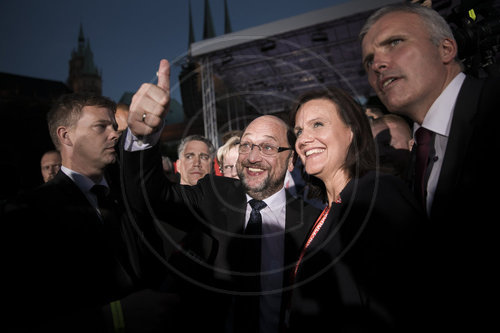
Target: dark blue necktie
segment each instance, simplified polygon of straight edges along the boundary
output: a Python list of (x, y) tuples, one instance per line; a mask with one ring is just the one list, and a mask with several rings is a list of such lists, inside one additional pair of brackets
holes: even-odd
[(95, 194), (97, 198), (98, 206), (101, 216), (102, 223), (110, 218), (112, 205), (111, 201), (108, 195), (109, 190), (106, 186), (95, 184), (90, 190), (91, 192)]
[(261, 215), (260, 210), (267, 206), (265, 202), (260, 200), (250, 199), (249, 203), (252, 209), (249, 220), (246, 227), (245, 232), (246, 235), (262, 235), (262, 219)]
[(241, 283), (241, 290), (252, 294), (239, 297), (236, 302), (235, 315), (235, 331), (244, 333), (259, 332), (259, 323), (260, 311), (259, 307), (260, 299), (259, 293), (261, 289), (260, 284), (261, 258), (262, 217), (260, 211), (267, 205), (263, 201), (252, 199), (248, 202), (252, 209), (248, 222), (244, 232), (245, 237), (242, 240), (242, 271), (247, 274), (242, 276)]
[(253, 284), (252, 289), (256, 287), (258, 291), (260, 287), (259, 281), (261, 266), (261, 247), (262, 225), (262, 218), (260, 210), (267, 206), (265, 202), (258, 200), (252, 199), (248, 202), (252, 208), (250, 215), (250, 217), (245, 230), (245, 235), (249, 236), (247, 244), (248, 248), (244, 251), (248, 254), (246, 256), (248, 272), (256, 274), (257, 278)]
[(96, 195), (102, 224), (102, 228), (99, 227), (103, 241), (108, 247), (116, 263), (114, 270), (116, 285), (122, 288), (131, 288), (136, 278), (136, 271), (131, 263), (137, 261), (134, 257), (134, 253), (129, 253), (125, 238), (123, 240), (120, 222), (120, 213), (117, 206), (114, 202), (109, 188), (103, 185), (96, 184), (89, 190)]

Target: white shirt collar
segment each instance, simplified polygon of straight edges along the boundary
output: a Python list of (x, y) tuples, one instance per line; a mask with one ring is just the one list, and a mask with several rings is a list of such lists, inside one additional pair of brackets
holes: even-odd
[[(280, 189), (280, 190), (269, 197), (263, 200), (266, 203), (267, 207), (263, 209), (270, 208), (272, 212), (273, 211), (277, 211), (278, 209), (282, 209), (286, 204), (286, 194), (284, 186)], [(249, 202), (253, 198), (247, 194), (246, 193), (247, 202)]]
[[(452, 116), (458, 94), (466, 76), (461, 72), (453, 79), (434, 102), (426, 115), (421, 126), (430, 130), (440, 135), (449, 136)], [(414, 133), (420, 126), (415, 122), (414, 129)]]
[[(65, 173), (80, 189), (82, 192), (86, 193), (90, 191), (90, 190), (96, 183), (86, 176), (82, 174), (72, 170), (64, 166), (61, 166), (61, 171)], [(96, 184), (107, 186), (105, 187), (109, 188), (108, 184), (105, 178), (103, 177), (102, 177), (101, 181)]]

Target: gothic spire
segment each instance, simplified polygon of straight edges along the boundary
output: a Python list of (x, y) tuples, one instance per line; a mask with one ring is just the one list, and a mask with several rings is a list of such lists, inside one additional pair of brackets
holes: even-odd
[(224, 15), (225, 19), (224, 24), (224, 34), (227, 34), (232, 32), (232, 29), (228, 11), (227, 0), (224, 0)]
[(98, 75), (98, 71), (94, 63), (93, 56), (93, 52), (91, 51), (90, 42), (90, 41), (91, 40), (87, 39), (87, 43), (85, 49), (82, 72), (84, 74), (94, 75)]
[(80, 25), (79, 36), (78, 40), (79, 42), (84, 41), (83, 26), (81, 22)]
[(215, 32), (209, 4), (209, 0), (205, 0), (204, 17), (204, 22), (203, 39), (206, 39), (215, 37)]
[(189, 7), (189, 32), (188, 49), (190, 45), (195, 42), (194, 32), (192, 19), (191, 2), (190, 0), (189, 1), (188, 5)]
[(78, 40), (78, 54), (83, 55), (84, 50), (85, 46), (85, 39), (83, 31), (83, 26), (81, 22), (80, 25)]

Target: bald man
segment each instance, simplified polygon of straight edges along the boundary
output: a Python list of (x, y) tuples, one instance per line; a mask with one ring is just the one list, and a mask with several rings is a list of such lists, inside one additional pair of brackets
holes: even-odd
[[(284, 187), (285, 172), (293, 169), (293, 143), (288, 141), (288, 125), (277, 117), (269, 115), (258, 117), (249, 124), (242, 135), (236, 164), (239, 180), (210, 174), (201, 179), (193, 187), (170, 183), (162, 174), (159, 136), (170, 98), (169, 73), (169, 63), (163, 60), (158, 71), (158, 85), (143, 84), (134, 97), (130, 110), (128, 130), (124, 141), (127, 150), (124, 154), (125, 186), (136, 211), (148, 214), (154, 211), (159, 219), (190, 230), (200, 230), (205, 234), (186, 243), (184, 265), (178, 265), (187, 286), (186, 317), (191, 318), (193, 313), (201, 313), (206, 320), (189, 321), (188, 324), (211, 331), (222, 331), (231, 324), (236, 332), (265, 331), (279, 331), (279, 319), (283, 315), (282, 298), (283, 291), (289, 282), (290, 270), (306, 235), (319, 213), (316, 209), (291, 196)], [(261, 222), (260, 237), (249, 233), (250, 217), (255, 215), (254, 201), (264, 202), (264, 207), (260, 207)], [(258, 270), (253, 270), (245, 259), (248, 255), (249, 243), (256, 239), (261, 241), (259, 246), (255, 248), (255, 257), (260, 263)], [(188, 265), (193, 266), (193, 256), (199, 265), (189, 272), (184, 271)], [(241, 292), (254, 293), (254, 297), (241, 297)], [(254, 283), (259, 279), (259, 287)]]
[(116, 109), (115, 118), (118, 125), (118, 129), (117, 130), (120, 134), (126, 129), (128, 125), (127, 122), (129, 111), (129, 106), (126, 104), (122, 103), (118, 103), (116, 107)]
[(42, 155), (40, 165), (41, 163), (41, 172), (44, 184), (54, 178), (59, 171), (61, 166), (61, 156), (59, 151), (55, 150), (51, 150), (46, 152)]

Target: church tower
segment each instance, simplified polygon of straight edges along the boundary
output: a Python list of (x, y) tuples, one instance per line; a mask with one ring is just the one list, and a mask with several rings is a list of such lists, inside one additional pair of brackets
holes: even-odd
[(209, 2), (208, 0), (205, 0), (204, 9), (204, 22), (203, 35), (203, 39), (207, 39), (215, 37), (215, 29), (214, 29), (212, 17)]
[(69, 76), (67, 82), (69, 86), (74, 92), (85, 93), (92, 93), (100, 95), (102, 94), (102, 79), (101, 74), (95, 65), (94, 62), (89, 39), (85, 40), (81, 23), (78, 39), (78, 44), (77, 49), (72, 51), (71, 58), (69, 62)]

